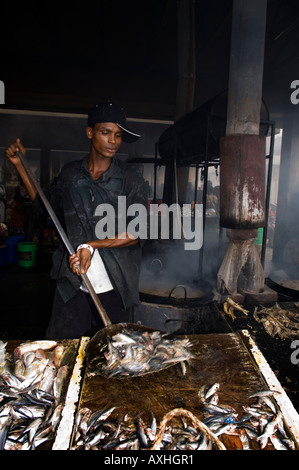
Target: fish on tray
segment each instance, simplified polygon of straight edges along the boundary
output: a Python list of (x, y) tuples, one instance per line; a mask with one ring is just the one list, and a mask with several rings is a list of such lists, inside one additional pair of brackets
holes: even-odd
[(230, 405), (221, 403), (219, 398), (220, 384), (217, 382), (211, 385), (203, 384), (198, 391), (198, 400), (199, 408), (195, 413), (182, 409), (175, 409), (168, 411), (158, 424), (152, 409), (152, 419), (148, 421), (137, 411), (137, 417), (123, 412), (123, 417), (117, 416), (113, 413), (118, 406), (108, 406), (98, 410), (92, 410), (88, 408), (81, 408), (77, 413), (74, 427), (75, 431), (71, 449), (76, 450), (201, 450), (227, 450), (222, 441), (225, 435), (236, 436), (239, 441), (238, 450), (260, 449), (291, 450), (296, 450), (294, 441), (290, 438), (284, 424), (282, 414), (277, 407), (275, 397), (279, 392), (267, 390), (256, 392), (248, 397), (249, 403), (242, 406), (243, 413), (238, 412)]
[[(100, 354), (92, 358), (88, 369), (108, 377), (130, 377), (139, 376), (158, 371), (179, 363), (183, 364), (194, 357), (190, 351), (191, 343), (187, 338), (169, 338), (167, 333), (162, 333), (158, 331), (149, 332), (127, 331), (125, 330), (114, 335), (105, 343), (101, 349)], [(184, 366), (182, 368), (184, 374)]]
[(66, 382), (69, 369), (69, 353), (62, 345), (52, 341), (41, 341), (25, 342), (16, 348), (11, 355), (6, 352), (6, 344), (0, 341), (0, 450), (34, 450), (44, 443), (49, 442), (54, 438), (56, 429), (60, 420), (63, 406), (61, 402), (62, 392)]

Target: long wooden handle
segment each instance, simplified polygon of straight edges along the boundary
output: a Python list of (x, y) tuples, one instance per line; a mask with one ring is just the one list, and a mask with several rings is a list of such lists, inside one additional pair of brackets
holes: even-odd
[[(71, 255), (76, 254), (59, 220), (53, 210), (44, 192), (35, 178), (30, 168), (25, 159), (24, 155), (19, 151), (17, 153), (22, 163), (27, 174), (44, 204), (46, 209), (54, 224), (69, 254)], [(105, 327), (111, 325), (111, 322), (93, 287), (87, 275), (81, 273), (79, 268), (79, 272), (84, 284), (92, 298), (93, 301), (100, 315)]]

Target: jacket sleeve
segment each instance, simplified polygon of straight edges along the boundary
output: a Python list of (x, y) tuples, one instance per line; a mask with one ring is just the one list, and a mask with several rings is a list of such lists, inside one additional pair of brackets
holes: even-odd
[[(125, 190), (127, 209), (133, 204), (140, 204), (142, 207), (142, 213), (127, 217), (127, 226), (135, 217), (139, 215), (142, 220), (143, 228), (142, 233), (146, 235), (146, 239), (148, 236), (148, 208), (149, 190), (149, 186), (144, 179), (140, 171), (136, 168), (132, 168), (132, 170), (128, 174), (125, 179)], [(138, 239), (142, 246), (145, 241), (144, 237)]]

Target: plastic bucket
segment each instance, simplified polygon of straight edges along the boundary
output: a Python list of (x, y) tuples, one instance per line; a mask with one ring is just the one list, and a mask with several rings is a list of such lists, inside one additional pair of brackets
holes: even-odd
[(18, 262), (19, 266), (24, 267), (31, 267), (35, 265), (36, 261), (36, 243), (30, 242), (22, 242), (17, 244), (18, 250)]
[(263, 243), (263, 233), (264, 229), (262, 228), (258, 228), (258, 236), (256, 242), (255, 240), (255, 244), (260, 245)]
[(26, 240), (26, 236), (24, 235), (15, 235), (17, 236), (12, 236), (7, 238), (6, 242), (7, 248), (7, 263), (10, 264), (17, 264), (18, 262), (18, 252), (17, 247), (18, 243), (22, 242)]

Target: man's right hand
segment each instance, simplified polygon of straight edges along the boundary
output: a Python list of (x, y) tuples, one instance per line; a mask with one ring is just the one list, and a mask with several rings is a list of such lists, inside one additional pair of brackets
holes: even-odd
[(6, 156), (10, 161), (13, 165), (17, 166), (21, 164), (21, 163), (20, 159), (16, 153), (16, 152), (20, 151), (24, 156), (26, 155), (26, 151), (21, 142), (19, 138), (17, 140), (6, 149)]
[(9, 160), (15, 167), (21, 178), (26, 188), (31, 199), (34, 200), (36, 196), (37, 192), (34, 184), (31, 180), (26, 171), (21, 160), (16, 152), (20, 151), (25, 157), (26, 153), (25, 149), (21, 143), (19, 138), (5, 150), (6, 156)]

